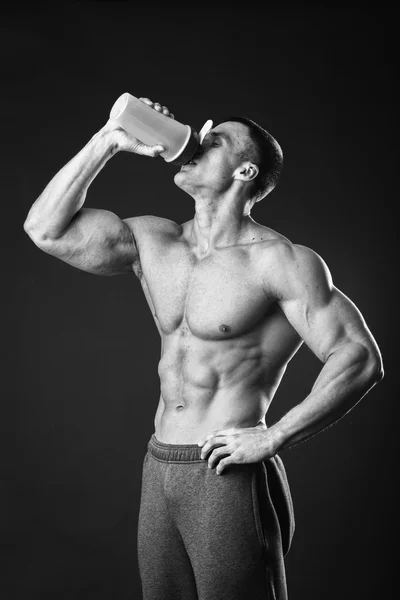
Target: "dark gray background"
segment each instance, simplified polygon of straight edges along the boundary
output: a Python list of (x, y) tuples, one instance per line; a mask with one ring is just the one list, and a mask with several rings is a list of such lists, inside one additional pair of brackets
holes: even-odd
[[(297, 530), (286, 564), (290, 600), (348, 600), (390, 597), (381, 588), (391, 582), (393, 554), (389, 546), (395, 533), (394, 492), (397, 399), (394, 380), (395, 276), (393, 251), (396, 156), (393, 37), (392, 16), (381, 3), (375, 9), (284, 5), (260, 8), (255, 4), (171, 4), (101, 3), (14, 5), (7, 10), (0, 35), (3, 76), (2, 240), (5, 288), (2, 425), (4, 488), (2, 495), (3, 599), (124, 600), (141, 597), (135, 545), (142, 463), (159, 395), (157, 368), (161, 342), (135, 276), (102, 278), (83, 273), (39, 251), (21, 229), (27, 212), (48, 181), (102, 126), (115, 99), (125, 91), (166, 104), (179, 120), (199, 128), (209, 117), (215, 121), (227, 114), (244, 114), (265, 125), (282, 145), (285, 156), (284, 174), (275, 192), (252, 210), (254, 219), (317, 251), (328, 263), (336, 285), (357, 304), (381, 347), (387, 376), (344, 420), (309, 441), (283, 453), (295, 503)], [(193, 216), (193, 201), (173, 184), (174, 167), (157, 160), (120, 153), (108, 163), (88, 191), (87, 206), (111, 209), (121, 217), (154, 213), (183, 223)], [(322, 364), (303, 347), (290, 364), (267, 419), (273, 422), (307, 395)]]

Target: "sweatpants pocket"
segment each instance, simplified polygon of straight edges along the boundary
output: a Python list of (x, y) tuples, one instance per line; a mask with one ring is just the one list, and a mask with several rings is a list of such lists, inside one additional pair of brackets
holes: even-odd
[(262, 502), (262, 498), (260, 498), (260, 494), (261, 474), (262, 465), (255, 465), (252, 473), (251, 484), (251, 490), (253, 513), (255, 524), (256, 529), (260, 545), (263, 549), (267, 550), (267, 541), (265, 536), (261, 513), (260, 502)]

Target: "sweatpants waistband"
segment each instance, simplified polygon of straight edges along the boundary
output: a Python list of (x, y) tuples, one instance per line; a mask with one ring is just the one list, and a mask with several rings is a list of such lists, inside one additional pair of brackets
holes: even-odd
[(148, 444), (148, 450), (150, 454), (159, 460), (167, 462), (205, 462), (201, 457), (201, 450), (203, 449), (196, 444), (185, 445), (175, 444), (169, 444), (160, 442), (153, 433)]

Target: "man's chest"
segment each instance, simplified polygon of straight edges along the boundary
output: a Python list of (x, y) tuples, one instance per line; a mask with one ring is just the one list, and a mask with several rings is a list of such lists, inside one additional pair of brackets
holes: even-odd
[(256, 326), (272, 305), (273, 301), (266, 293), (249, 251), (236, 248), (216, 252), (200, 260), (195, 258), (192, 254), (179, 248), (173, 248), (154, 252), (152, 257), (147, 256), (142, 262), (144, 277), (144, 288), (151, 301), (158, 323), (164, 333), (171, 333), (181, 326), (183, 332), (187, 326), (195, 336), (206, 339), (225, 339), (242, 335)]

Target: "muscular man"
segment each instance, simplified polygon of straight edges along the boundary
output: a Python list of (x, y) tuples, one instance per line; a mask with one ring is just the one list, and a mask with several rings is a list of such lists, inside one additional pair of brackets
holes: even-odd
[[(250, 119), (234, 117), (209, 130), (192, 163), (184, 165), (174, 176), (175, 184), (195, 200), (195, 217), (182, 225), (153, 215), (122, 219), (111, 212), (83, 207), (89, 185), (114, 153), (126, 151), (154, 157), (164, 150), (161, 146), (147, 147), (109, 121), (63, 169), (53, 178), (29, 212), (24, 229), (40, 249), (80, 269), (99, 275), (135, 273), (141, 284), (163, 342), (159, 364), (160, 394), (153, 433), (144, 462), (138, 541), (139, 563), (144, 600), (254, 600), (287, 598), (283, 557), (289, 549), (294, 527), (292, 504), (284, 467), (277, 453), (310, 437), (340, 419), (382, 378), (383, 369), (379, 350), (357, 307), (333, 285), (327, 266), (315, 252), (252, 220), (251, 207), (274, 189), (282, 166), (282, 151), (274, 138)], [(304, 341), (324, 365), (307, 398), (301, 398), (274, 426), (266, 427), (265, 416), (287, 365)], [(172, 118), (167, 108), (143, 98), (148, 105)]]

